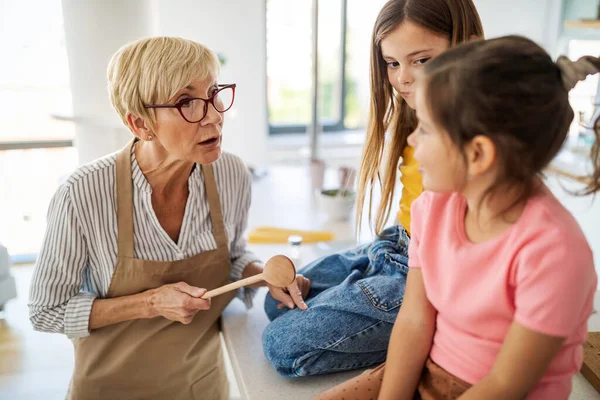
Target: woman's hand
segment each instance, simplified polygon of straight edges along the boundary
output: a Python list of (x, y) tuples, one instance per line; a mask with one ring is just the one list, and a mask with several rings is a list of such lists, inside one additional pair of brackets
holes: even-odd
[(167, 284), (155, 289), (147, 290), (148, 301), (151, 317), (161, 316), (172, 321), (177, 321), (186, 324), (190, 324), (197, 312), (201, 310), (208, 310), (211, 305), (210, 299), (202, 299), (200, 298), (207, 290), (191, 286), (184, 282), (179, 282), (174, 284)]
[(273, 298), (279, 301), (278, 307), (279, 309), (287, 307), (293, 310), (296, 306), (302, 310), (307, 310), (308, 308), (304, 301), (307, 297), (310, 291), (310, 287), (311, 283), (310, 280), (302, 275), (298, 274), (294, 282), (286, 287), (280, 288), (270, 285), (268, 285), (269, 290)]

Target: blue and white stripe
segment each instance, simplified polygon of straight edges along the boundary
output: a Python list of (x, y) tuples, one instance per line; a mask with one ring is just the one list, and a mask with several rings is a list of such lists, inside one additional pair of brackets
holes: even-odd
[[(50, 204), (47, 219), (47, 229), (31, 283), (29, 304), (30, 318), (35, 330), (64, 333), (70, 338), (87, 336), (89, 318), (94, 298), (106, 296), (117, 259), (116, 153), (81, 167), (57, 190)], [(196, 166), (188, 179), (189, 195), (178, 243), (174, 243), (160, 225), (152, 208), (151, 189), (132, 152), (133, 195), (134, 201), (134, 257), (154, 261), (171, 261), (184, 259), (216, 248), (201, 168)], [(251, 198), (251, 180), (249, 172), (240, 158), (228, 153), (224, 153), (213, 166), (221, 203), (232, 263), (231, 280), (239, 280), (246, 265), (259, 259), (247, 249), (243, 234), (246, 228)], [(238, 294), (250, 308), (254, 289), (243, 289)]]

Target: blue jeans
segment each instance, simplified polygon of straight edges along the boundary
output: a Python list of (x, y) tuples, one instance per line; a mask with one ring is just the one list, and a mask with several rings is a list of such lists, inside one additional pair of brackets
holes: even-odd
[(408, 252), (409, 237), (401, 226), (386, 228), (374, 242), (346, 251), (330, 255), (313, 262), (298, 272), (311, 279), (311, 288), (306, 303), (310, 309), (303, 311), (277, 308), (278, 302), (267, 293), (264, 307), (267, 315), (272, 322), (267, 326), (263, 334), (263, 348), (266, 357), (280, 375), (291, 377), (315, 375), (361, 368), (381, 363), (385, 361), (391, 331), (404, 294), (408, 270)]

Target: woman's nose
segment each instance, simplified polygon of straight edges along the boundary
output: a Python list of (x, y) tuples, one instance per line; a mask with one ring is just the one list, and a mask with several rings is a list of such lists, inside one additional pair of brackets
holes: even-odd
[(205, 117), (201, 120), (201, 125), (203, 125), (218, 124), (222, 122), (223, 118), (222, 114), (216, 110), (215, 106), (211, 103), (207, 104), (207, 109)]

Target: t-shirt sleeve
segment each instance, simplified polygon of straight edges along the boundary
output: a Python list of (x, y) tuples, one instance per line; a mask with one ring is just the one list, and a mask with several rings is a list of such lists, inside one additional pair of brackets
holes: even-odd
[(551, 336), (567, 337), (574, 333), (589, 317), (592, 311), (597, 281), (591, 250), (582, 236), (548, 230), (539, 233), (540, 237), (530, 241), (521, 251), (515, 260), (516, 264), (515, 285), (515, 321), (534, 331)]
[(429, 215), (427, 211), (431, 203), (431, 193), (427, 192), (423, 192), (412, 204), (411, 209), (411, 238), (408, 250), (409, 262), (409, 268), (421, 268), (421, 263), (419, 257), (419, 244), (421, 239), (426, 216)]

